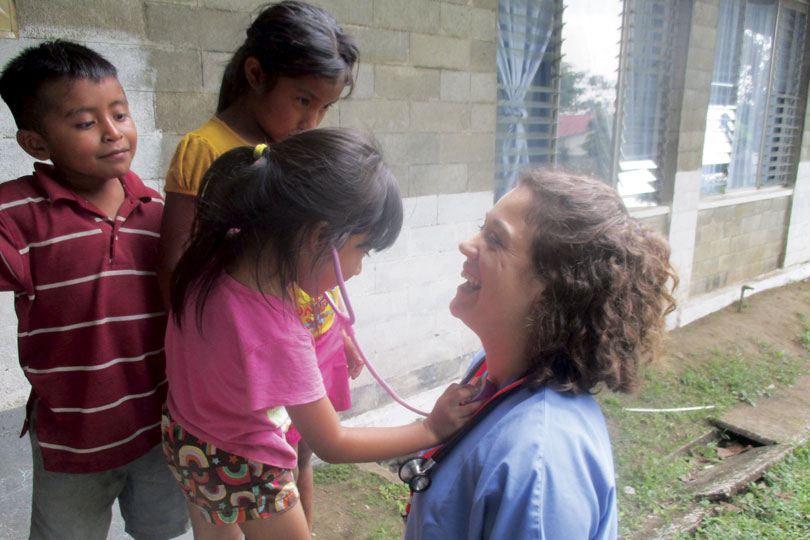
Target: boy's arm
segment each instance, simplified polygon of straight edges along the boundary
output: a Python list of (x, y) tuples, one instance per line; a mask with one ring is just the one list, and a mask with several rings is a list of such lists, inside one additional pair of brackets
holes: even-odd
[(196, 205), (196, 197), (190, 195), (172, 192), (166, 192), (165, 205), (161, 224), (158, 275), (159, 283), (164, 304), (167, 312), (170, 308), (170, 292), (171, 274), (185, 249), (190, 233)]
[(6, 291), (15, 290), (15, 291), (33, 289), (27, 285), (29, 280), (25, 277), (28, 275), (27, 263), (20, 251), (13, 240), (14, 236), (20, 236), (13, 231), (17, 230), (13, 227), (9, 227), (5, 214), (0, 213), (0, 290)]

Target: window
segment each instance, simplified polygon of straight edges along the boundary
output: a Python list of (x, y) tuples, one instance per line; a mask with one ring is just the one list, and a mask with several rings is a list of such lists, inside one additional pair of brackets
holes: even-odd
[(524, 167), (557, 164), (571, 171), (595, 176), (616, 187), (628, 206), (656, 204), (663, 174), (672, 71), (678, 0), (499, 0), (498, 88), (496, 198), (511, 187)]
[(804, 91), (801, 84), (802, 65), (807, 19), (807, 6), (795, 2), (771, 0), (721, 0), (716, 47), (702, 163), (702, 194), (723, 193), (730, 190), (788, 184), (794, 176), (802, 124)]
[(17, 39), (18, 35), (14, 0), (0, 0), (0, 37)]

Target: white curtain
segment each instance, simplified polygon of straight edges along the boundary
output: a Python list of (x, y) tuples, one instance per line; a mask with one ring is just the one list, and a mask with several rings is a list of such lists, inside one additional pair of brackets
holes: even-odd
[[(732, 158), (729, 169), (728, 189), (736, 189), (756, 186), (760, 167), (762, 141), (768, 106), (767, 100), (777, 9), (777, 4), (775, 0), (769, 2), (746, 2), (739, 62), (739, 77), (737, 83), (737, 118), (732, 149)], [(728, 30), (738, 32), (737, 27)], [(738, 4), (736, 0), (731, 4)]]
[(525, 120), (529, 115), (524, 100), (541, 63), (553, 31), (554, 9), (554, 0), (499, 0), (499, 23), (497, 61), (499, 84), (506, 98), (505, 102), (500, 105), (498, 113), (501, 120), (507, 119), (508, 123), (500, 154), (504, 174), (496, 180), (496, 199), (514, 186), (521, 169), (529, 164)]

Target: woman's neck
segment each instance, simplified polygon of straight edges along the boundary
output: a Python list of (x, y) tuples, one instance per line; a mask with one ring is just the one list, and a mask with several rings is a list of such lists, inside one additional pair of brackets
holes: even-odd
[(525, 339), (520, 338), (508, 340), (500, 337), (488, 340), (482, 339), (482, 344), (486, 353), (487, 371), (487, 380), (493, 382), (499, 389), (511, 380), (523, 374), (529, 368), (525, 352)]

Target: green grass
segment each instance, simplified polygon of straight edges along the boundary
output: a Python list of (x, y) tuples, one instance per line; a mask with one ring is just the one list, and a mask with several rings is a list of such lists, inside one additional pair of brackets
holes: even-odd
[[(739, 350), (713, 350), (696, 356), (684, 358), (682, 364), (669, 371), (650, 368), (644, 370), (639, 392), (633, 395), (603, 393), (597, 396), (609, 424), (616, 468), (619, 495), (620, 535), (630, 539), (650, 517), (668, 518), (693, 502), (687, 484), (679, 479), (693, 468), (688, 456), (672, 455), (676, 449), (710, 430), (705, 420), (710, 416), (719, 416), (741, 401), (755, 406), (757, 400), (778, 392), (778, 387), (791, 384), (806, 370), (807, 360), (789, 356), (760, 342), (757, 355), (747, 355)], [(714, 409), (675, 413), (643, 413), (626, 411), (625, 408), (669, 408), (714, 405)], [(696, 450), (709, 458), (714, 455), (714, 442)]]
[(712, 513), (704, 519), (693, 538), (700, 540), (764, 539), (768, 540), (799, 539), (810, 539), (810, 481), (810, 446), (806, 445), (797, 450), (794, 454), (765, 473), (761, 481), (751, 485), (747, 491), (736, 497), (727, 504), (715, 505)]
[(810, 323), (809, 323), (806, 315), (800, 313), (799, 316), (801, 320), (802, 324), (802, 329), (798, 336), (800, 344), (805, 350), (810, 351)]

